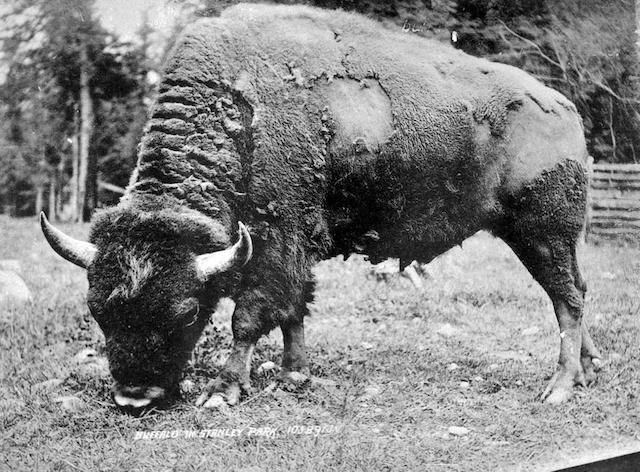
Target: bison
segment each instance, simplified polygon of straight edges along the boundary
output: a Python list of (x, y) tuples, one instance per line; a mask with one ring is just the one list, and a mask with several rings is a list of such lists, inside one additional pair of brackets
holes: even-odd
[(57, 254), (88, 271), (87, 305), (104, 333), (111, 373), (115, 381), (112, 398), (119, 407), (134, 412), (169, 403), (176, 397), (180, 376), (219, 298), (230, 297), (237, 303), (232, 319), (234, 346), (222, 372), (209, 383), (197, 403), (236, 403), (249, 386), (252, 352), (260, 337), (279, 325), (284, 341), (281, 376), (298, 380), (307, 369), (303, 323), (314, 288), (311, 268), (319, 261), (339, 255), (365, 254), (374, 262), (397, 257), (403, 266), (415, 259), (425, 263), (482, 229), (507, 242), (551, 299), (560, 329), (559, 365), (541, 398), (552, 404), (570, 399), (574, 386), (592, 381), (601, 361), (582, 316), (586, 285), (578, 267), (575, 248), (584, 224), (587, 195), (586, 149), (581, 120), (572, 102), (517, 68), (472, 57), (441, 43), (381, 25), (357, 14), (306, 7), (245, 4), (227, 9), (220, 18), (201, 19), (186, 29), (170, 54), (141, 144), (136, 169), (119, 204), (94, 215), (88, 243), (70, 238), (41, 218), (43, 234)]

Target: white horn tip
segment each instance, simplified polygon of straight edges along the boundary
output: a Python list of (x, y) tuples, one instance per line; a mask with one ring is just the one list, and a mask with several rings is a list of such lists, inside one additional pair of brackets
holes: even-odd
[(244, 266), (251, 259), (253, 251), (251, 237), (249, 231), (242, 222), (238, 222), (238, 240), (232, 247), (222, 250), (197, 256), (196, 261), (198, 267), (201, 274), (205, 279), (219, 273), (225, 272), (234, 268), (237, 269)]
[(62, 257), (72, 263), (86, 269), (92, 262), (96, 254), (97, 250), (93, 244), (75, 239), (67, 235), (50, 224), (44, 212), (40, 212), (40, 226), (46, 240), (53, 250)]
[(252, 246), (252, 242), (250, 234), (247, 228), (243, 223), (239, 221), (238, 224), (238, 230), (239, 236), (243, 243), (242, 247), (243, 247), (245, 251), (245, 255), (243, 259), (242, 266), (246, 265), (252, 257), (253, 250)]

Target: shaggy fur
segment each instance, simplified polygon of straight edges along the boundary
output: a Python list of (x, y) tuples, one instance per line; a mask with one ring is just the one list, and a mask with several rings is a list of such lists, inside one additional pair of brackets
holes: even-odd
[[(312, 292), (311, 267), (319, 260), (339, 254), (366, 253), (373, 262), (398, 256), (404, 264), (414, 259), (427, 261), (483, 228), (507, 240), (551, 296), (564, 300), (572, 307), (582, 307), (571, 254), (583, 222), (586, 201), (585, 146), (580, 119), (569, 100), (515, 68), (474, 58), (439, 43), (383, 27), (358, 15), (299, 6), (269, 6), (250, 4), (231, 7), (220, 18), (201, 20), (186, 30), (167, 61), (159, 94), (143, 139), (136, 171), (120, 206), (96, 217), (91, 237), (101, 250), (100, 262), (90, 273), (93, 289), (107, 297), (121, 281), (122, 268), (115, 263), (117, 252), (144, 244), (147, 253), (164, 255), (151, 263), (158, 276), (157, 291), (147, 293), (145, 303), (169, 302), (197, 289), (184, 286), (194, 255), (226, 247), (234, 241), (237, 221), (248, 224), (254, 244), (254, 258), (239, 274), (233, 273), (205, 289), (211, 299), (233, 291), (237, 304), (233, 325), (235, 340), (253, 342), (274, 327), (300, 324)], [(523, 254), (532, 246), (549, 255), (544, 265)]]

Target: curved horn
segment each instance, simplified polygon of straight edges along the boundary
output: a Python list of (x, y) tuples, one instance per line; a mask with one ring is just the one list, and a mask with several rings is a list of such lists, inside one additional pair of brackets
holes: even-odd
[(238, 226), (239, 240), (231, 247), (227, 249), (197, 256), (196, 261), (197, 266), (200, 272), (205, 278), (209, 278), (213, 275), (227, 271), (234, 268), (239, 268), (245, 265), (250, 259), (252, 255), (252, 244), (251, 237), (247, 229), (243, 223), (238, 222)]
[(92, 263), (97, 251), (96, 246), (90, 243), (74, 239), (51, 225), (43, 212), (40, 213), (40, 224), (44, 235), (52, 249), (62, 257), (72, 263), (85, 269)]

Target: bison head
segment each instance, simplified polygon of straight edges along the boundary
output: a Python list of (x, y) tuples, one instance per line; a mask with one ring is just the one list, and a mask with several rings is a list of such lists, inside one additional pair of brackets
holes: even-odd
[(234, 279), (233, 274), (250, 259), (252, 252), (251, 238), (243, 223), (238, 223), (239, 239), (234, 245), (230, 244), (227, 231), (217, 222), (176, 213), (162, 212), (156, 214), (116, 211), (105, 212), (94, 220), (89, 243), (74, 239), (55, 228), (41, 215), (41, 226), (47, 241), (60, 256), (87, 270), (89, 285), (87, 300), (88, 307), (104, 333), (110, 369), (114, 379), (113, 400), (122, 409), (134, 413), (165, 404), (177, 394), (180, 376), (205, 325), (219, 298), (226, 295)]

